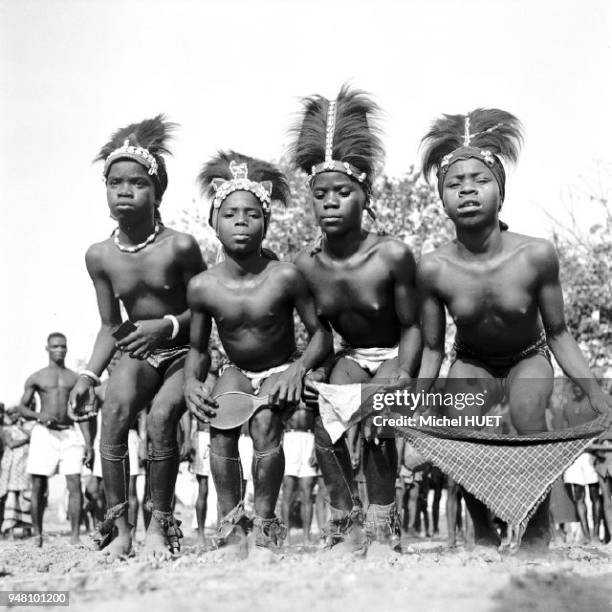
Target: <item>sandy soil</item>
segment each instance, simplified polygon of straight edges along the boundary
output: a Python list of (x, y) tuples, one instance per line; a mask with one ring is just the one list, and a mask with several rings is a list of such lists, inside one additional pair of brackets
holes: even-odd
[(48, 535), (43, 549), (35, 549), (29, 541), (0, 542), (0, 589), (70, 590), (70, 609), (93, 612), (114, 610), (158, 610), (252, 612), (282, 610), (317, 612), (327, 610), (400, 610), (508, 612), (518, 610), (557, 612), (612, 611), (612, 546), (591, 547), (569, 546), (555, 549), (545, 557), (526, 559), (502, 558), (494, 551), (469, 551), (461, 547), (450, 552), (442, 540), (405, 540), (411, 553), (355, 560), (346, 556), (334, 556), (294, 544), (288, 547), (283, 558), (274, 563), (263, 564), (259, 561), (220, 562), (211, 560), (210, 555), (198, 553), (192, 533), (185, 540), (184, 553), (179, 559), (157, 564), (137, 558), (109, 565), (101, 562), (101, 555), (82, 547), (69, 546), (66, 534)]

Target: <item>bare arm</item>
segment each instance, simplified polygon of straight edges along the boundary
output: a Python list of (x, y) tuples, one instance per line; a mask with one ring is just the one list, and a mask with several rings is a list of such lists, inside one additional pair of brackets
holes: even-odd
[(311, 370), (317, 367), (324, 367), (329, 364), (330, 355), (333, 355), (333, 340), (330, 327), (317, 313), (314, 300), (301, 273), (295, 267), (294, 289), (296, 311), (304, 324), (310, 339), (305, 351), (299, 360), (304, 372)]
[(538, 291), (538, 304), (545, 329), (548, 343), (557, 361), (569, 378), (573, 380), (585, 393), (589, 398), (598, 397), (603, 393), (595, 378), (591, 372), (579, 346), (567, 328), (564, 313), (563, 295), (559, 280), (559, 265), (557, 256), (553, 246), (547, 242), (542, 242), (537, 248), (534, 259), (536, 264), (541, 271), (540, 284)]
[(399, 345), (398, 362), (399, 378), (412, 378), (415, 374), (421, 352), (421, 332), (418, 318), (419, 310), (419, 298), (416, 285), (416, 263), (410, 250), (405, 245), (393, 244), (393, 249), (399, 251), (394, 257), (392, 263), (392, 273), (395, 281), (394, 290), (395, 309), (401, 326), (401, 333)]
[(206, 277), (202, 274), (192, 279), (188, 286), (187, 297), (188, 304), (192, 312), (190, 332), (190, 350), (185, 361), (185, 398), (189, 411), (200, 421), (207, 422), (208, 418), (215, 415), (214, 409), (217, 405), (212, 398), (212, 389), (205, 384), (211, 363), (208, 347), (212, 325), (212, 316), (207, 312), (204, 297), (209, 289)]
[(87, 365), (87, 369), (100, 376), (110, 361), (115, 350), (115, 341), (111, 334), (122, 323), (119, 301), (114, 294), (111, 282), (104, 270), (101, 245), (92, 245), (86, 255), (86, 262), (87, 270), (93, 282), (96, 296), (101, 325), (95, 340), (92, 355)]
[(18, 411), (20, 415), (29, 420), (39, 420), (39, 413), (31, 408), (34, 401), (34, 396), (37, 390), (36, 374), (32, 374), (26, 381), (23, 394), (19, 404)]
[(446, 323), (446, 317), (444, 305), (435, 291), (435, 281), (438, 271), (436, 262), (430, 257), (425, 256), (417, 268), (417, 285), (420, 291), (421, 299), (420, 315), (421, 319), (421, 326), (424, 348), (418, 378), (417, 391), (428, 391), (437, 379), (444, 356), (444, 347)]

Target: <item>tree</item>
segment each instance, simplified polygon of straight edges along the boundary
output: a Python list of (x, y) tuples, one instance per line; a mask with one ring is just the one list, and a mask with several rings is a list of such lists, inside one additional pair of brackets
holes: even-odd
[(584, 211), (587, 206), (597, 205), (602, 220), (583, 231), (571, 210), (569, 224), (558, 223), (552, 237), (559, 255), (561, 283), (563, 287), (567, 321), (572, 333), (579, 343), (591, 367), (608, 368), (612, 366), (612, 206), (610, 198), (612, 186), (600, 180), (594, 189), (592, 180), (583, 190), (574, 189), (572, 194), (573, 208)]

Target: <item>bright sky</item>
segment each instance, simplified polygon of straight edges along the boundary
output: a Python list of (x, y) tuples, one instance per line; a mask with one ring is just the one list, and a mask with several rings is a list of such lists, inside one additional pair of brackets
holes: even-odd
[[(26, 376), (46, 364), (45, 337), (51, 331), (65, 331), (69, 344), (68, 366), (89, 355), (99, 323), (93, 290), (84, 266), (85, 248), (107, 236), (114, 226), (108, 216), (100, 166), (90, 162), (112, 131), (130, 122), (165, 112), (182, 126), (169, 165), (170, 185), (161, 207), (166, 220), (175, 217), (197, 197), (194, 179), (201, 164), (218, 148), (232, 148), (264, 158), (278, 159), (286, 144), (286, 130), (299, 106), (298, 97), (317, 92), (332, 98), (345, 80), (374, 94), (386, 113), (387, 172), (398, 175), (417, 159), (418, 142), (432, 119), (441, 113), (464, 112), (480, 106), (496, 106), (513, 112), (525, 123), (526, 143), (517, 169), (510, 174), (503, 217), (515, 231), (547, 236), (551, 225), (543, 210), (557, 214), (567, 201), (566, 191), (592, 170), (594, 160), (611, 160), (612, 3), (607, 0), (538, 2), (532, 0), (390, 1), (371, 2), (318, 0), (274, 1), (66, 0), (3, 0), (0, 4), (0, 177), (3, 222), (0, 227), (1, 286), (4, 294), (0, 330), (3, 349), (0, 359), (0, 400), (10, 405), (18, 400)], [(579, 209), (580, 218), (596, 219), (597, 210)]]

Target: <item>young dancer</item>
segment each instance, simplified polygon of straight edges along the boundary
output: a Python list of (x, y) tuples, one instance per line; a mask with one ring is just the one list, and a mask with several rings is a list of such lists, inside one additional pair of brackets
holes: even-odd
[[(375, 122), (378, 108), (365, 93), (343, 87), (335, 100), (315, 96), (305, 99), (303, 116), (293, 132), (292, 154), (294, 165), (308, 173), (314, 212), (321, 231), (321, 241), (314, 247), (301, 252), (296, 259), (296, 265), (303, 274), (316, 301), (318, 311), (342, 337), (343, 347), (331, 371), (330, 382), (338, 385), (370, 381), (373, 377), (394, 381), (415, 376), (420, 352), (420, 336), (418, 326), (418, 302), (415, 289), (415, 261), (410, 249), (403, 243), (390, 237), (366, 231), (362, 224), (364, 210), (372, 215), (372, 194), (374, 175), (384, 153)], [(397, 455), (394, 439), (378, 439), (366, 423), (364, 429), (370, 432), (363, 444), (363, 463), (369, 500), (366, 518), (366, 530), (369, 542), (378, 541), (398, 550), (400, 532), (395, 499), (395, 483)], [(315, 429), (317, 459), (329, 492), (332, 515), (328, 530), (327, 546), (332, 547), (346, 539), (360, 514), (359, 503), (354, 494), (352, 465), (344, 436), (334, 445), (318, 417)], [(361, 543), (348, 541), (348, 548), (360, 547)]]
[[(239, 391), (268, 397), (268, 403), (251, 418), (249, 426), (254, 448), (253, 470), (256, 547), (276, 551), (287, 531), (275, 515), (275, 507), (284, 471), (284, 457), (281, 445), (282, 413), (299, 401), (305, 373), (318, 366), (332, 350), (331, 335), (318, 318), (305, 282), (295, 265), (274, 260), (261, 251), (273, 200), (285, 202), (288, 196), (287, 180), (278, 169), (268, 163), (230, 151), (221, 153), (205, 165), (200, 175), (201, 185), (212, 198), (210, 221), (223, 247), (225, 259), (216, 266), (193, 279), (189, 286), (188, 301), (193, 314), (190, 352), (187, 360), (185, 394), (189, 408), (197, 418), (207, 420), (216, 414), (214, 397), (226, 391)], [(210, 429), (211, 437), (210, 463), (222, 517), (219, 530), (219, 543), (240, 556), (247, 552), (244, 535), (248, 525), (242, 500), (243, 479), (238, 451), (239, 426), (232, 430), (217, 430), (212, 421)], [(210, 365), (210, 357), (207, 350), (213, 318), (229, 362), (212, 390), (205, 382)], [(309, 343), (301, 357), (295, 355), (294, 308), (310, 333)]]
[[(91, 358), (71, 394), (71, 403), (78, 408), (88, 401), (93, 387), (100, 383), (100, 376), (117, 348), (124, 352), (108, 380), (103, 413), (100, 448), (105, 493), (108, 510), (96, 539), (111, 559), (132, 553), (132, 540), (127, 517), (129, 478), (128, 432), (137, 412), (150, 404), (147, 422), (148, 438), (150, 442), (149, 462), (152, 516), (144, 542), (145, 554), (164, 557), (179, 550), (180, 530), (171, 510), (179, 459), (177, 424), (185, 408), (183, 396), (183, 366), (188, 347), (190, 313), (186, 301), (186, 287), (190, 279), (205, 268), (198, 244), (193, 237), (166, 227), (161, 220), (159, 208), (169, 180), (163, 155), (168, 154), (167, 141), (175, 126), (161, 115), (118, 130), (96, 157), (103, 162), (107, 199), (111, 215), (118, 224), (111, 237), (90, 247), (86, 255), (87, 268), (95, 287), (101, 323)], [(121, 302), (135, 329), (118, 341), (112, 336), (122, 323)]]
[[(456, 227), (456, 240), (421, 258), (417, 272), (422, 298), (422, 322), (424, 350), (419, 379), (433, 381), (438, 375), (444, 352), (445, 308), (456, 322), (455, 359), (449, 371), (446, 392), (486, 392), (486, 405), (460, 411), (448, 406), (447, 415), (452, 417), (462, 414), (483, 414), (505, 396), (509, 404), (512, 423), (520, 435), (546, 431), (545, 410), (552, 388), (553, 376), (549, 348), (567, 375), (585, 391), (595, 411), (611, 416), (612, 398), (604, 395), (590, 371), (580, 350), (565, 324), (558, 260), (553, 246), (548, 241), (511, 232), (499, 219), (505, 196), (506, 179), (504, 163), (516, 161), (522, 139), (521, 124), (512, 114), (496, 109), (478, 109), (466, 115), (445, 115), (435, 121), (423, 140), (423, 172), (426, 177), (436, 170), (438, 191), (446, 212)], [(466, 492), (466, 502), (473, 517), (476, 543), (498, 543), (498, 537), (490, 525), (484, 505)], [(543, 502), (527, 529), (525, 539), (538, 546), (548, 541), (548, 504)]]

